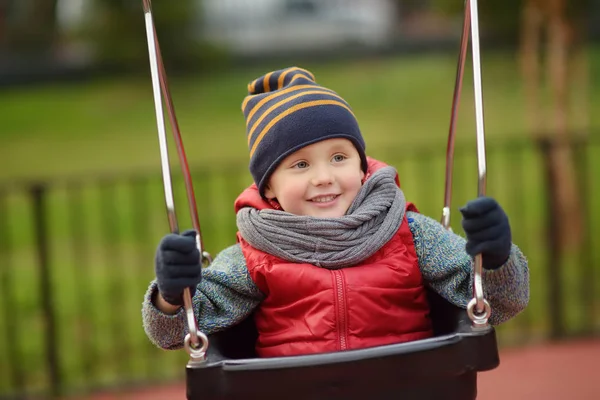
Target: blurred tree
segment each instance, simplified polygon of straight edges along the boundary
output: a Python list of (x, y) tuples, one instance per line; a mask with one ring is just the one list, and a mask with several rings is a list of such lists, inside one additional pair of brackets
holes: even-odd
[[(506, 0), (502, 1), (482, 1), (478, 2), (482, 33), (501, 39), (505, 43), (518, 44), (527, 108), (527, 118), (530, 132), (535, 138), (549, 137), (557, 143), (553, 148), (551, 163), (555, 180), (552, 195), (556, 200), (558, 214), (556, 218), (560, 221), (561, 243), (565, 246), (580, 244), (584, 225), (573, 157), (567, 142), (569, 134), (585, 132), (589, 118), (587, 93), (588, 79), (585, 39), (585, 13), (589, 6), (589, 0)], [(444, 13), (463, 13), (466, 1), (434, 0), (434, 6)], [(540, 97), (542, 89), (548, 87), (552, 102), (546, 111)], [(571, 101), (578, 98), (578, 104), (573, 108)]]
[(0, 8), (0, 29), (1, 45), (3, 50), (23, 56), (51, 56), (55, 46), (57, 37), (56, 12), (57, 0), (22, 0), (18, 1), (2, 1)]
[[(588, 84), (589, 80), (585, 43), (585, 11), (589, 5), (588, 0), (525, 0), (522, 7), (520, 56), (527, 107), (527, 118), (530, 132), (537, 137), (545, 137), (550, 136), (556, 145), (552, 147), (551, 157), (552, 173), (556, 181), (552, 188), (556, 207), (556, 219), (560, 221), (561, 242), (563, 247), (579, 245), (582, 241), (584, 224), (573, 154), (567, 142), (572, 134), (587, 134), (589, 115)], [(542, 88), (549, 87), (550, 103), (546, 108), (540, 97)]]
[[(501, 38), (504, 43), (510, 42), (516, 43), (519, 36), (519, 15), (523, 0), (504, 0), (502, 1), (479, 1), (478, 5), (481, 24), (481, 31), (489, 36)], [(451, 14), (462, 14), (464, 11), (465, 2), (458, 0), (451, 1), (447, 0), (433, 0), (433, 7), (444, 13)]]
[[(92, 41), (96, 59), (103, 65), (134, 69), (148, 64), (148, 54), (142, 1), (122, 0), (94, 0), (94, 17), (84, 29), (83, 35)], [(192, 63), (195, 70), (202, 68), (203, 64), (217, 62), (223, 54), (201, 40), (199, 36), (201, 21), (197, 0), (184, 0), (170, 1), (164, 0), (152, 2), (154, 22), (163, 57), (168, 70), (186, 68), (186, 64)]]

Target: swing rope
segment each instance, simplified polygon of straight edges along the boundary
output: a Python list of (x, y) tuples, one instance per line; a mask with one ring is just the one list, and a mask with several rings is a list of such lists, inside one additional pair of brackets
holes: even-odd
[[(200, 224), (191, 176), (167, 80), (164, 65), (152, 16), (151, 0), (143, 0), (151, 72), (158, 130), (164, 191), (169, 225), (172, 233), (179, 233), (179, 229), (174, 204), (167, 142), (165, 129), (161, 90), (165, 100), (171, 127), (184, 179), (189, 209), (193, 227), (196, 232), (196, 245), (202, 257), (202, 264), (207, 265), (212, 262), (210, 254), (204, 251)], [(185, 287), (183, 295), (184, 309), (186, 313), (188, 328), (189, 332), (184, 339), (184, 347), (194, 361), (204, 360), (208, 346), (208, 337), (198, 330), (192, 304), (190, 289)]]
[(453, 167), (454, 159), (454, 149), (456, 133), (456, 124), (461, 96), (462, 90), (465, 62), (466, 64), (467, 47), (469, 42), (470, 20), (470, 12), (467, 7), (465, 11), (458, 64), (451, 111), (450, 125), (448, 138), (446, 158), (445, 184), (444, 197), (444, 206), (442, 212), (442, 218), (441, 222), (445, 229), (451, 230), (450, 223), (451, 212), (452, 190)]
[[(471, 33), (476, 125), (477, 158), (478, 162), (478, 197), (485, 196), (486, 190), (486, 167), (484, 113), (481, 75), (480, 40), (478, 10), (478, 0), (465, 0), (464, 17), (456, 79), (455, 83), (446, 156), (444, 203), (441, 222), (445, 229), (451, 230), (450, 223), (454, 153), (456, 130), (456, 124), (462, 88), (467, 49), (469, 41), (469, 29)], [(473, 297), (467, 306), (467, 313), (472, 322), (473, 328), (487, 328), (489, 318), (491, 314), (491, 307), (489, 303), (484, 297), (482, 277), (483, 271), (481, 254), (474, 256), (473, 287)]]

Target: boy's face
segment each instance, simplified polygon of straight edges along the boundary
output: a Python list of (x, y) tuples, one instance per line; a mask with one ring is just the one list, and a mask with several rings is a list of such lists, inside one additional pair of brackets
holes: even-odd
[(270, 199), (276, 198), (283, 209), (287, 212), (297, 215), (331, 218), (343, 216), (353, 201), (361, 187), (364, 174), (361, 169), (361, 161), (358, 152), (350, 140), (339, 138), (321, 141), (303, 148), (286, 157), (279, 165), (273, 173), (265, 190), (265, 196)]

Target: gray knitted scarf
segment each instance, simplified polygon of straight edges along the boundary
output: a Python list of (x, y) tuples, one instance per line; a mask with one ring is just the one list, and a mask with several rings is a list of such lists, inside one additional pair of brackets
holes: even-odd
[(406, 203), (403, 193), (395, 183), (396, 169), (388, 166), (378, 170), (365, 182), (345, 215), (338, 218), (322, 218), (295, 215), (284, 211), (268, 209), (260, 210), (250, 207), (241, 208), (237, 214), (237, 224), (240, 234), (251, 246), (290, 262), (307, 263), (330, 269), (337, 269), (358, 264), (372, 255), (391, 239), (398, 229), (404, 215)]

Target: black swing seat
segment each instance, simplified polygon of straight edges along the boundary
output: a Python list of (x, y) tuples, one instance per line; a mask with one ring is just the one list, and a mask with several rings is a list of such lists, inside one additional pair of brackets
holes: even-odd
[(257, 359), (253, 347), (257, 336), (253, 318), (249, 318), (233, 328), (210, 336), (210, 344), (206, 362), (197, 364), (190, 362), (187, 367), (187, 400), (240, 399), (328, 400), (333, 399), (437, 399), (475, 399), (477, 395), (477, 372), (494, 369), (500, 364), (494, 327), (474, 330), (465, 310), (451, 305), (433, 292), (428, 292), (435, 337), (426, 340), (340, 352), (300, 356)]

